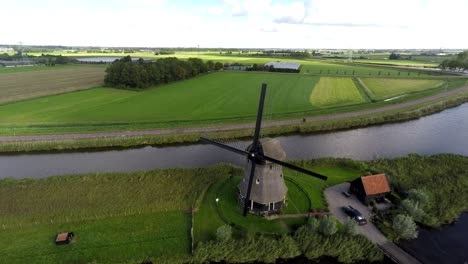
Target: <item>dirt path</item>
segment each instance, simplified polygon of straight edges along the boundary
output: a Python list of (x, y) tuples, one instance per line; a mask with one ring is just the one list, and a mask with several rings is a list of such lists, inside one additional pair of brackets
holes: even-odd
[[(371, 210), (357, 199), (354, 195), (348, 198), (341, 193), (349, 190), (349, 183), (344, 183), (327, 188), (324, 193), (327, 201), (330, 212), (332, 214), (343, 224), (348, 218), (341, 207), (350, 205), (358, 210), (368, 219), (371, 213)], [(378, 245), (383, 252), (397, 263), (406, 264), (421, 264), (418, 260), (389, 240), (381, 233), (373, 223), (369, 222), (368, 224), (357, 227), (358, 232), (366, 237), (373, 242)]]
[[(94, 133), (67, 134), (53, 135), (42, 135), (20, 136), (0, 136), (0, 142), (26, 141), (47, 140), (81, 139), (84, 138), (103, 138), (108, 137), (131, 136), (156, 135), (179, 133), (206, 132), (251, 128), (255, 127), (255, 123), (249, 123), (247, 124), (239, 124), (218, 126), (204, 127), (168, 129), (137, 131), (122, 131), (116, 132)], [(394, 110), (427, 102), (465, 91), (468, 91), (468, 85), (457, 89), (416, 100), (404, 103), (379, 108), (347, 113), (310, 117), (306, 117), (307, 122), (330, 120), (348, 117), (354, 117), (374, 113), (379, 113), (391, 110)], [(274, 121), (262, 124), (264, 127), (268, 127), (301, 123), (303, 119), (292, 119), (288, 120)]]

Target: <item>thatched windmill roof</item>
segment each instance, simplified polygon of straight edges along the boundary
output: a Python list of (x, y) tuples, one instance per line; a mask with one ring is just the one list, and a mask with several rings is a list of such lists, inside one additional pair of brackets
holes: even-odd
[[(261, 204), (265, 204), (282, 201), (287, 193), (287, 189), (284, 180), (281, 166), (266, 161), (265, 164), (257, 164), (253, 181), (250, 199)], [(279, 160), (283, 160), (286, 158), (286, 154), (278, 140), (269, 138), (260, 139), (259, 153), (266, 155)], [(248, 163), (246, 170), (246, 175), (239, 185), (239, 188), (243, 197), (247, 196), (246, 195), (250, 170), (250, 163)]]

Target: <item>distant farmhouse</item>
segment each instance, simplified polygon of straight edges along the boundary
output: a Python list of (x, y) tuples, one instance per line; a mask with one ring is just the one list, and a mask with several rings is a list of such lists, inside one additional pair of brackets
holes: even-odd
[(271, 71), (286, 72), (296, 72), (296, 73), (300, 72), (301, 63), (291, 62), (282, 62), (276, 61), (278, 62), (270, 62), (265, 64), (264, 66), (269, 68), (273, 70), (269, 70)]
[(359, 178), (351, 182), (350, 190), (349, 188), (350, 193), (355, 194), (358, 199), (367, 204), (372, 200), (380, 199), (384, 198), (387, 194), (391, 192), (390, 186), (386, 177), (385, 174), (379, 174), (375, 175), (364, 176)]

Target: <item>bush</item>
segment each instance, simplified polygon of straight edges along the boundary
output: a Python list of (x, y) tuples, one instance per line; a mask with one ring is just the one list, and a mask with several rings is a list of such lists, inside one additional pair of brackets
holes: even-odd
[(401, 208), (416, 221), (418, 222), (422, 222), (425, 218), (426, 214), (422, 208), (420, 207), (419, 202), (413, 200), (408, 198), (408, 199), (403, 200), (401, 204)]
[(218, 228), (216, 233), (216, 237), (218, 241), (226, 241), (231, 239), (232, 237), (232, 230), (231, 226), (227, 225), (224, 225)]
[(400, 239), (412, 239), (417, 238), (418, 234), (417, 227), (412, 217), (407, 215), (399, 214), (393, 220), (392, 229), (393, 227), (394, 235), (394, 240), (398, 241)]
[(343, 227), (343, 233), (347, 234), (352, 236), (357, 235), (357, 222), (348, 217), (348, 218), (345, 223)]
[(235, 263), (247, 263), (251, 262), (274, 263), (278, 259), (286, 259), (295, 257), (300, 255), (300, 251), (295, 240), (291, 236), (284, 235), (279, 238), (261, 236), (237, 240), (233, 239), (221, 241), (211, 241), (204, 243), (200, 242), (197, 247), (194, 253), (193, 260), (194, 263), (220, 262)]
[(334, 234), (338, 231), (336, 220), (331, 216), (325, 215), (320, 222), (320, 224), (318, 228), (318, 231), (322, 234), (330, 236)]

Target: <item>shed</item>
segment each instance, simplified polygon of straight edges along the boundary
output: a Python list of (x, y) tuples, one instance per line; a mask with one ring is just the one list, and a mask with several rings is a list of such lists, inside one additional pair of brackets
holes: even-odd
[(63, 233), (59, 233), (56, 235), (55, 244), (57, 245), (61, 245), (70, 243), (70, 242), (75, 234), (72, 232), (61, 232)]
[(371, 200), (384, 198), (387, 194), (391, 192), (390, 186), (388, 182), (387, 178), (385, 174), (377, 174), (375, 175), (363, 176), (351, 182), (349, 192), (356, 195), (359, 200), (366, 204), (370, 202)]

